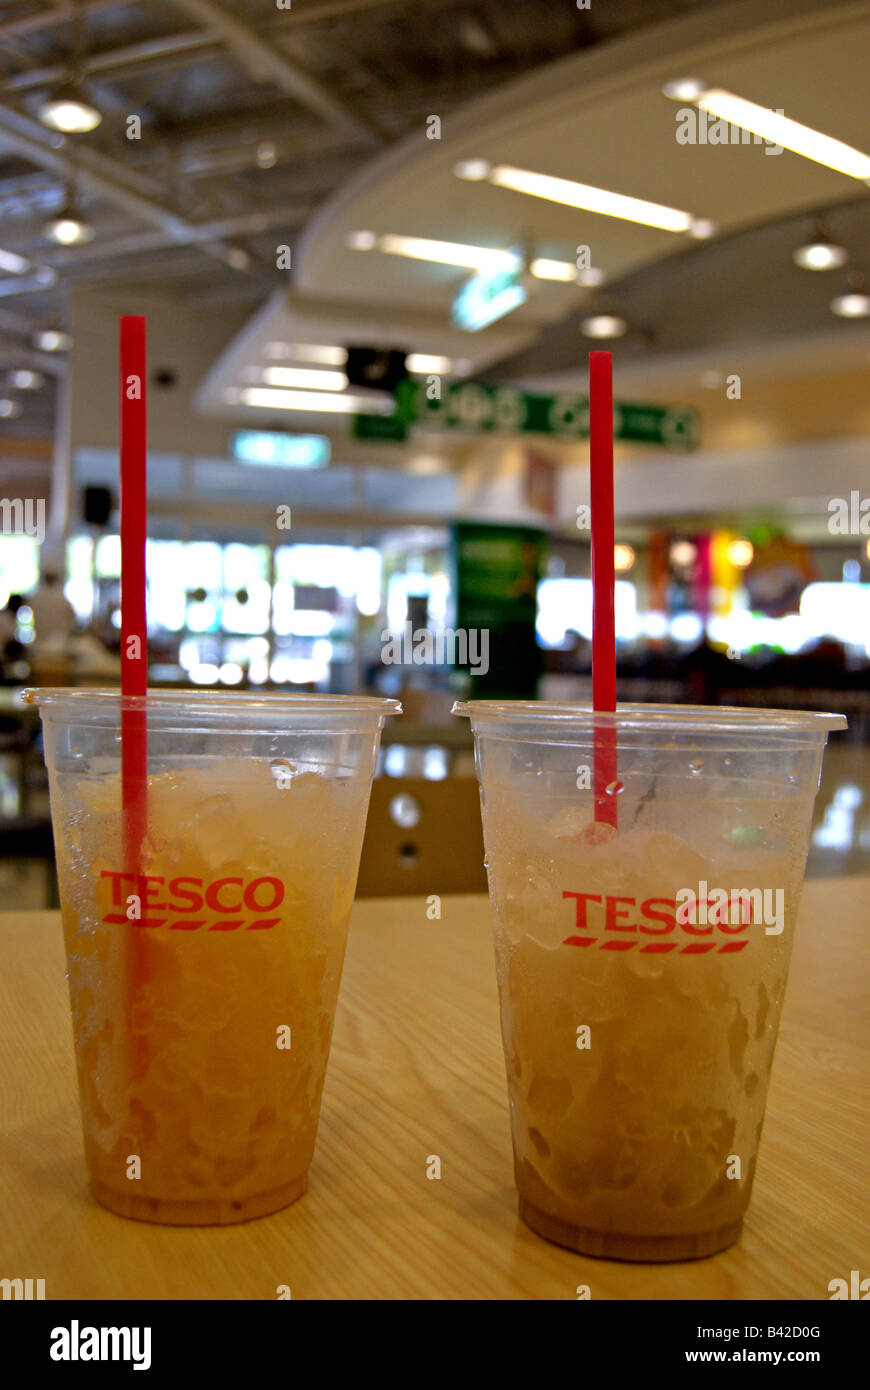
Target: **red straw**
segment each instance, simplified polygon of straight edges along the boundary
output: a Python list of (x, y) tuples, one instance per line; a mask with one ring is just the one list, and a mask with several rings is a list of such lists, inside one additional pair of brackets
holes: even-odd
[[(606, 351), (592, 351), (589, 355), (590, 387), (591, 530), (592, 534), (591, 557), (593, 592), (593, 632), (592, 647), (593, 707), (596, 712), (616, 711), (615, 621), (614, 614), (614, 531), (612, 354)], [(617, 796), (605, 790), (617, 781), (616, 731), (612, 728), (600, 728), (596, 726), (594, 736), (594, 788), (595, 820), (616, 827), (618, 819)]]
[[(122, 795), (126, 873), (137, 876), (141, 875), (141, 854), (147, 819), (147, 725), (145, 708), (128, 708), (127, 697), (147, 695), (147, 640), (145, 563), (146, 543), (146, 364), (145, 317), (123, 315), (120, 320), (120, 384), (121, 588)], [(148, 975), (145, 938), (134, 919), (127, 936), (126, 1002), (128, 1021), (139, 991)], [(130, 1028), (131, 1058), (134, 1075), (144, 1068), (144, 1043), (135, 1041)]]

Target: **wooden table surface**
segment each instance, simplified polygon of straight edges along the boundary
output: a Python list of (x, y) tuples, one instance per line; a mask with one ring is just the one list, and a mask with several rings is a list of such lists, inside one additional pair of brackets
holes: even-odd
[[(275, 1299), (278, 1285), (289, 1285), (295, 1299), (576, 1299), (578, 1285), (587, 1284), (594, 1299), (827, 1299), (830, 1279), (870, 1274), (870, 1211), (866, 1175), (870, 1119), (867, 1040), (870, 878), (812, 880), (806, 886), (752, 1203), (740, 1242), (707, 1261), (651, 1266), (593, 1260), (538, 1239), (517, 1218), (488, 910), (484, 897), (443, 898), (441, 921), (428, 920), (425, 899), (360, 900), (355, 907), (309, 1193), (288, 1209), (267, 1218), (228, 1228), (168, 1228), (121, 1219), (98, 1206), (88, 1194), (80, 1134), (59, 918), (55, 912), (0, 913), (0, 1277), (45, 1278), (47, 1299)], [(430, 1154), (441, 1158), (441, 1180), (425, 1176)]]

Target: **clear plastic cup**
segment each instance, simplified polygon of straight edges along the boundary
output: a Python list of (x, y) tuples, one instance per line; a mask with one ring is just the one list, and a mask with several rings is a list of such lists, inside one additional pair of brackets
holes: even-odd
[[(86, 1156), (94, 1195), (106, 1206), (127, 1217), (177, 1224), (230, 1223), (275, 1211), (306, 1191), (372, 779), (384, 717), (401, 709), (394, 700), (310, 696), (267, 696), (189, 690), (122, 699), (117, 691), (48, 689), (29, 692), (43, 719)], [(121, 705), (135, 718), (146, 712), (148, 749), (144, 820), (131, 848), (130, 817), (122, 805)]]
[[(453, 708), (471, 719), (480, 787), (520, 1214), (530, 1227), (550, 1240), (592, 1255), (633, 1260), (677, 1260), (710, 1255), (737, 1239), (749, 1203), (826, 736), (846, 725), (843, 716), (771, 710), (626, 705), (610, 715), (567, 704), (469, 702)], [(596, 819), (595, 754), (616, 744), (617, 774), (599, 793)], [(615, 803), (619, 828), (606, 823)]]

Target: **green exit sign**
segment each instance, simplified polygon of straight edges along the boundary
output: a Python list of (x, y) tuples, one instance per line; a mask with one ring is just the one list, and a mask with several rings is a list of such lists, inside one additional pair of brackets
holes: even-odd
[(513, 265), (479, 272), (463, 285), (453, 301), (451, 317), (454, 325), (466, 331), (477, 331), (496, 321), (525, 301), (527, 293), (523, 284), (524, 272), (524, 259), (520, 251), (515, 251)]

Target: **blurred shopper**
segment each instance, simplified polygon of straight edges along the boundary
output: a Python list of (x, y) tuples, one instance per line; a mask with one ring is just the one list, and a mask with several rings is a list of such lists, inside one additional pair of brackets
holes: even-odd
[(40, 586), (25, 600), (33, 615), (34, 635), (33, 652), (54, 651), (66, 651), (71, 637), (76, 627), (76, 613), (63, 593), (58, 570), (51, 568), (45, 568)]

